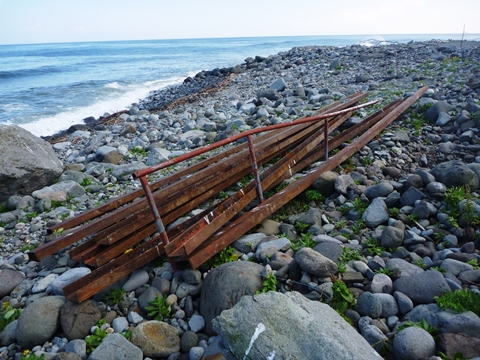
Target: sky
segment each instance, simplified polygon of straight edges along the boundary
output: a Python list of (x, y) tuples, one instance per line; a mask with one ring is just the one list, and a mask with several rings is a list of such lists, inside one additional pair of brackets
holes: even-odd
[(299, 1), (285, 0), (246, 0), (231, 2), (223, 0), (30, 0), (0, 0), (0, 44), (17, 44), (94, 41), (167, 39), (272, 36), (391, 34), (461, 34), (464, 28), (467, 34), (480, 34), (480, 0), (303, 0)]

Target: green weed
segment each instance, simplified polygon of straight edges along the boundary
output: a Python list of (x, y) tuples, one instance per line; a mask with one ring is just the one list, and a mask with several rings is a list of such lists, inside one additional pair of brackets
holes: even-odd
[(7, 325), (17, 319), (20, 315), (22, 311), (21, 309), (16, 309), (11, 306), (9, 302), (4, 302), (0, 311), (0, 332), (2, 332)]
[(427, 331), (435, 340), (440, 334), (439, 330), (432, 326), (427, 323), (425, 319), (423, 319), (419, 322), (416, 322), (408, 321), (403, 324), (397, 328), (397, 333), (398, 333), (406, 328), (411, 327), (417, 327)]
[(120, 288), (113, 288), (108, 291), (108, 293), (104, 296), (103, 301), (106, 303), (110, 305), (114, 305), (118, 303), (122, 298), (126, 291)]
[(445, 292), (442, 296), (434, 298), (438, 306), (442, 309), (450, 309), (455, 311), (459, 313), (470, 311), (474, 312), (477, 316), (480, 316), (480, 295), (468, 289), (462, 289), (451, 292)]
[(150, 301), (148, 306), (144, 308), (146, 310), (149, 317), (153, 318), (158, 321), (162, 321), (162, 320), (170, 315), (171, 307), (166, 302), (166, 297), (161, 297), (161, 296), (157, 294), (154, 300)]
[(277, 289), (277, 283), (278, 283), (277, 279), (273, 273), (270, 273), (265, 276), (262, 283), (262, 288), (261, 290), (256, 292), (258, 294), (265, 293), (271, 291), (276, 291)]

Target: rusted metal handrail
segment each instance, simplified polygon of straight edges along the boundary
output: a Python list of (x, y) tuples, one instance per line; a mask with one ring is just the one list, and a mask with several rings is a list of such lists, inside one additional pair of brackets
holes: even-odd
[[(325, 134), (324, 140), (326, 149), (328, 150), (328, 119), (340, 115), (347, 113), (378, 103), (381, 100), (375, 100), (366, 103), (345, 109), (329, 113), (301, 119), (291, 122), (287, 122), (248, 130), (244, 132), (187, 153), (175, 158), (150, 167), (145, 168), (134, 173), (134, 177), (140, 180), (152, 214), (154, 218), (164, 246), (168, 245), (169, 241), (167, 234), (156, 204), (146, 176), (155, 172), (184, 161), (239, 140), (246, 137), (248, 141), (252, 169), (254, 174), (254, 178), (256, 185), (256, 189), (259, 202), (263, 202), (263, 195), (261, 183), (258, 171), (258, 167), (255, 155), (255, 151), (252, 139), (252, 135), (258, 134), (263, 132), (270, 131), (301, 124), (324, 120)], [(326, 158), (329, 153), (326, 151)]]

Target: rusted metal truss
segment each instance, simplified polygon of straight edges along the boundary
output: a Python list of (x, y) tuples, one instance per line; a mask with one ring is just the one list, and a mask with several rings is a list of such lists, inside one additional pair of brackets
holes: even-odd
[[(322, 108), (315, 116), (264, 128), (253, 129), (135, 173), (142, 183), (142, 189), (112, 200), (97, 208), (50, 228), (50, 233), (63, 227), (65, 235), (46, 243), (29, 253), (31, 259), (40, 260), (67, 247), (71, 259), (84, 263), (93, 268), (92, 272), (64, 288), (65, 297), (77, 302), (83, 301), (164, 253), (174, 266), (185, 263), (196, 268), (279, 209), (310, 186), (325, 171), (331, 170), (351, 156), (372, 139), (420, 97), (427, 90), (426, 86), (404, 101), (395, 101), (348, 130), (339, 133), (338, 128), (359, 108), (370, 105), (374, 102), (353, 106), (368, 96), (360, 92)], [(253, 180), (228, 198), (213, 204), (200, 213), (179, 224), (172, 223), (214, 198), (222, 191), (230, 189), (248, 174), (253, 174)], [(205, 157), (197, 163), (151, 183), (147, 179), (147, 175), (178, 164), (183, 161), (200, 156)], [(266, 200), (262, 192), (270, 189), (321, 159), (323, 163)], [(241, 139), (246, 138), (247, 142), (228, 148), (208, 158), (205, 153)], [(329, 158), (328, 152), (338, 148), (348, 140), (353, 142)], [(241, 217), (237, 215), (249, 208)], [(340, 134), (331, 138), (334, 131)]]

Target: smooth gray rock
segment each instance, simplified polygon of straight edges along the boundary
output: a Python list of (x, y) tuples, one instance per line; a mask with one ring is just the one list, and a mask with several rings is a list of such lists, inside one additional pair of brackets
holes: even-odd
[(414, 274), (409, 277), (404, 277), (397, 279), (394, 283), (394, 290), (402, 293), (409, 297), (413, 302), (415, 304), (428, 304), (434, 302), (434, 297), (443, 295), (446, 292), (450, 292), (450, 288), (441, 273), (437, 271), (429, 271)]
[(391, 279), (388, 275), (384, 274), (377, 274), (373, 277), (371, 285), (371, 292), (375, 294), (376, 293), (380, 293), (391, 294), (393, 291), (393, 283)]
[(147, 272), (148, 271), (141, 269), (138, 270), (134, 271), (130, 276), (126, 283), (121, 288), (127, 292), (128, 292), (132, 291), (146, 284), (149, 280), (149, 276)]
[(37, 345), (43, 345), (47, 340), (51, 339), (60, 326), (59, 318), (59, 314), (62, 307), (67, 301), (63, 296), (49, 296), (41, 298), (30, 304), (23, 310), (18, 320), (16, 332), (16, 337), (19, 344), (24, 348), (29, 349)]
[(83, 339), (90, 333), (90, 329), (100, 320), (102, 316), (100, 310), (95, 302), (91, 300), (88, 300), (79, 304), (69, 301), (61, 308), (60, 315), (60, 323), (65, 335), (69, 340), (79, 339)]
[(313, 188), (319, 191), (323, 195), (327, 197), (331, 195), (335, 190), (335, 184), (336, 180), (339, 175), (335, 172), (331, 171), (326, 171), (319, 176), (312, 185)]
[(379, 183), (379, 184), (367, 187), (367, 188), (364, 193), (369, 199), (373, 199), (379, 197), (386, 197), (391, 193), (392, 193), (394, 189), (392, 184), (391, 183), (386, 181), (383, 181)]
[(120, 334), (115, 334), (115, 333), (106, 337), (96, 349), (92, 352), (88, 358), (88, 360), (143, 360), (143, 354), (141, 349), (134, 345)]
[(380, 318), (382, 311), (382, 305), (381, 301), (370, 292), (363, 292), (357, 300), (357, 302), (355, 305), (355, 309), (359, 314), (363, 316), (367, 316), (371, 318)]
[(425, 112), (425, 117), (431, 122), (435, 122), (437, 121), (440, 114), (441, 113), (447, 113), (452, 110), (453, 110), (453, 106), (448, 103), (445, 101), (438, 101)]
[(192, 331), (196, 333), (202, 330), (205, 326), (205, 322), (204, 318), (200, 315), (196, 314), (192, 315), (192, 316), (188, 322), (188, 324), (191, 330)]
[(436, 346), (435, 341), (429, 333), (423, 329), (412, 326), (405, 329), (396, 334), (393, 344), (393, 349), (397, 359), (413, 360), (420, 359), (426, 359), (432, 356), (436, 353)]
[(23, 281), (26, 276), (19, 271), (11, 269), (4, 269), (0, 271), (0, 299), (7, 295)]
[(403, 206), (413, 206), (417, 200), (422, 200), (425, 196), (425, 194), (419, 190), (414, 187), (411, 187), (403, 193), (400, 200), (400, 204)]
[(373, 296), (379, 300), (382, 306), (382, 310), (381, 317), (383, 318), (387, 318), (391, 316), (397, 316), (399, 313), (399, 309), (397, 303), (395, 299), (392, 295), (384, 293), (375, 293)]
[[(316, 301), (310, 301), (298, 293), (294, 292), (283, 294), (276, 292), (269, 292), (265, 294), (243, 297), (237, 305), (229, 310), (222, 312), (220, 316), (214, 319), (214, 328), (221, 338), (224, 356), (234, 356), (239, 359), (245, 356), (252, 359), (258, 359), (273, 356), (279, 359), (293, 358), (306, 359), (314, 358), (320, 360), (325, 359), (381, 359), (380, 355), (376, 353), (366, 341), (331, 308), (327, 305)], [(315, 336), (297, 336), (300, 334), (315, 334)]]
[(387, 249), (392, 248), (396, 248), (402, 245), (404, 237), (404, 232), (402, 229), (392, 226), (388, 226), (383, 229), (381, 236), (381, 246)]
[(404, 315), (413, 309), (414, 306), (412, 301), (409, 297), (402, 293), (398, 291), (395, 291), (393, 295), (397, 302), (400, 312), (401, 315)]
[(57, 157), (51, 145), (43, 139), (35, 136), (26, 130), (16, 125), (0, 125), (0, 147), (2, 154), (0, 158), (0, 203), (6, 202), (11, 195), (29, 195), (34, 191), (43, 187), (49, 184), (61, 174), (63, 170), (63, 164)]
[(473, 267), (469, 264), (456, 260), (447, 258), (448, 259), (443, 260), (441, 265), (440, 267), (451, 273), (455, 276), (457, 276), (464, 271), (473, 270)]
[(144, 356), (155, 358), (165, 358), (180, 350), (180, 339), (174, 327), (163, 322), (159, 321), (148, 321), (140, 324), (132, 331), (131, 343), (141, 349)]
[(440, 164), (436, 166), (431, 170), (431, 174), (435, 176), (436, 180), (444, 184), (449, 188), (455, 186), (461, 186), (468, 185), (472, 191), (476, 190), (479, 186), (479, 179), (476, 173), (467, 166), (466, 164), (459, 160), (452, 160)]
[(313, 249), (315, 251), (335, 262), (338, 262), (339, 257), (343, 252), (343, 246), (339, 243), (331, 241), (323, 241), (316, 245)]
[(219, 315), (224, 310), (232, 308), (240, 299), (243, 295), (252, 295), (261, 289), (263, 281), (260, 275), (264, 266), (251, 262), (242, 261), (240, 262), (232, 262), (223, 264), (209, 272), (202, 284), (200, 303), (200, 313), (206, 321), (205, 332), (210, 335), (214, 334), (211, 323), (212, 319)]
[(365, 222), (366, 225), (370, 228), (375, 228), (378, 226), (387, 222), (389, 218), (389, 212), (384, 200), (379, 198), (375, 198), (367, 208), (363, 214), (362, 218)]
[(335, 183), (335, 190), (341, 194), (346, 196), (348, 193), (349, 188), (355, 186), (355, 182), (354, 181), (350, 175), (340, 175), (336, 178)]
[(422, 268), (414, 264), (412, 264), (402, 259), (397, 258), (393, 258), (386, 262), (386, 267), (392, 270), (396, 278), (397, 277), (408, 277), (415, 274), (425, 272)]
[(70, 353), (74, 353), (78, 356), (83, 360), (86, 360), (87, 358), (86, 348), (86, 344), (85, 340), (81, 339), (74, 339), (76, 340), (69, 341), (65, 347), (65, 351)]
[(282, 78), (280, 78), (276, 80), (270, 85), (270, 89), (276, 90), (281, 92), (281, 91), (285, 90), (286, 86), (286, 83), (284, 79)]
[(338, 268), (337, 264), (328, 258), (324, 256), (318, 252), (312, 249), (307, 247), (302, 247), (295, 255), (295, 259), (301, 268), (309, 274), (323, 278), (334, 274), (337, 272)]
[(244, 235), (242, 236), (232, 243), (232, 247), (241, 252), (245, 254), (256, 250), (258, 243), (266, 237), (266, 235), (262, 233), (252, 233), (254, 234), (250, 234)]
[(51, 282), (50, 286), (53, 292), (57, 295), (64, 295), (63, 288), (68, 285), (86, 275), (92, 272), (90, 269), (85, 267), (80, 267), (74, 268), (68, 270), (62, 274), (53, 281)]
[(163, 297), (163, 295), (160, 290), (155, 287), (151, 286), (146, 289), (138, 298), (138, 304), (141, 309), (146, 313), (146, 307), (149, 306), (149, 302), (154, 301), (157, 295), (161, 297)]
[(18, 321), (19, 320), (14, 320), (14, 321), (6, 325), (4, 329), (0, 334), (0, 346), (8, 346), (16, 342), (17, 340), (16, 336), (16, 332)]
[(441, 333), (454, 333), (458, 334), (462, 333), (479, 338), (480, 336), (480, 318), (474, 313), (470, 311), (461, 313), (457, 313), (450, 310), (442, 310), (435, 304), (429, 304), (425, 305), (418, 305), (407, 314), (405, 316), (404, 320), (407, 321), (420, 322), (423, 318), (430, 325), (440, 330)]

